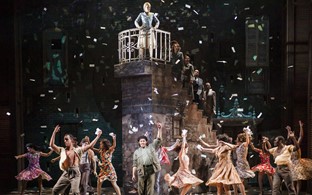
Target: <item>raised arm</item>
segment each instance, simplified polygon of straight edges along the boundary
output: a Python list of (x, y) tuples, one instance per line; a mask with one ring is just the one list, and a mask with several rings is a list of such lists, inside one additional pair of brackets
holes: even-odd
[(157, 123), (157, 138), (161, 140), (162, 138), (162, 124), (161, 123)]
[(55, 144), (55, 140), (56, 132), (57, 134), (60, 130), (60, 126), (58, 125), (56, 125), (53, 132), (51, 137), (50, 140), (50, 146), (54, 152), (55, 151), (56, 153), (60, 153), (60, 150), (58, 146), (56, 145)]
[(269, 138), (265, 137), (263, 137), (263, 141), (262, 144), (264, 144), (264, 148), (265, 152), (269, 152), (269, 148), (270, 150), (271, 148), (272, 147), (270, 141), (269, 143)]
[(179, 156), (183, 157), (186, 153), (186, 147), (185, 149), (186, 144), (186, 140), (187, 134), (186, 133), (182, 133), (182, 139), (181, 152), (180, 151)]
[(100, 137), (102, 133), (102, 130), (99, 130), (96, 137), (91, 143), (86, 145), (83, 147), (82, 148), (83, 152), (84, 152), (93, 147), (94, 147), (94, 146)]
[(175, 148), (180, 144), (180, 140), (178, 138), (175, 143), (171, 146), (167, 147), (164, 147), (169, 151), (175, 150), (173, 149)]
[(299, 131), (300, 129), (298, 141), (299, 147), (301, 145), (303, 138), (304, 134), (303, 129), (303, 124), (301, 120), (299, 120), (299, 127), (300, 127)]
[(249, 127), (245, 128), (242, 130), (245, 132), (246, 140), (244, 143), (244, 146), (247, 147), (248, 147), (248, 146), (250, 143), (250, 137), (249, 133), (250, 131)]
[(294, 147), (293, 151), (298, 151), (296, 150), (300, 149), (299, 143), (298, 142), (294, 135), (294, 132), (290, 131), (289, 133), (289, 137), (293, 142), (295, 147)]
[(110, 150), (114, 150), (116, 147), (116, 134), (111, 135), (112, 137), (112, 147), (111, 145)]
[(155, 139), (154, 140), (152, 144), (152, 145), (156, 150), (160, 147), (162, 138), (162, 127), (161, 123), (158, 123), (156, 124), (157, 128), (157, 138)]

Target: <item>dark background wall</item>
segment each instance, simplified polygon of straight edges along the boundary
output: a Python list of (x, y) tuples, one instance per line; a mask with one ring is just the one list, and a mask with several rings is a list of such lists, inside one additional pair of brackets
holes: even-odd
[[(4, 180), (9, 178), (11, 188), (16, 187), (17, 183), (13, 177), (19, 171), (15, 169), (18, 164), (12, 156), (23, 151), (25, 143), (32, 142), (41, 146), (47, 152), (49, 138), (56, 124), (62, 124), (62, 132), (72, 132), (80, 141), (86, 134), (93, 138), (95, 128), (100, 127), (104, 130), (104, 136), (108, 137), (108, 132), (116, 132), (118, 145), (113, 159), (119, 178), (123, 173), (118, 168), (122, 164), (121, 143), (121, 94), (120, 81), (113, 76), (113, 65), (118, 63), (117, 35), (120, 31), (134, 27), (133, 21), (141, 11), (144, 1), (134, 0), (129, 1), (105, 0), (61, 0), (57, 1), (17, 0), (13, 2), (4, 0), (1, 4), (1, 24), (6, 28), (0, 28), (2, 65), (0, 74), (2, 95), (0, 99), (1, 113), (1, 137), (10, 157), (5, 152), (1, 153), (4, 165), (8, 164), (14, 165), (14, 169), (0, 175)], [(259, 131), (264, 134), (286, 134), (283, 130), (285, 124), (297, 125), (296, 121), (286, 121), (290, 118), (282, 114), (290, 107), (285, 107), (287, 102), (282, 92), (285, 76), (283, 55), (285, 39), (286, 1), (252, 1), (240, 0), (228, 1), (203, 0), (191, 1), (181, 0), (179, 1), (151, 1), (152, 11), (159, 14), (160, 29), (171, 32), (171, 39), (179, 41), (183, 52), (191, 52), (193, 64), (201, 71), (201, 78), (211, 83), (218, 96), (218, 106), (222, 105), (222, 111), (226, 112), (232, 107), (234, 98), (230, 100), (231, 94), (238, 94), (239, 105), (247, 112), (255, 110), (257, 114), (262, 113), (263, 121)], [(269, 19), (269, 64), (267, 81), (268, 91), (263, 94), (250, 94), (246, 88), (249, 80), (245, 63), (245, 22), (248, 17), (264, 17)], [(48, 169), (53, 178), (57, 178), (59, 173), (57, 164), (49, 164), (50, 158), (41, 160), (42, 169)], [(48, 68), (57, 65), (58, 59), (61, 59), (62, 74), (57, 75)], [(7, 110), (13, 113), (10, 117), (5, 114)], [(44, 185), (54, 185), (54, 180)], [(57, 144), (62, 145), (60, 135)], [(220, 91), (221, 85), (224, 86), (224, 92)], [(236, 52), (231, 51), (231, 47), (235, 48)], [(221, 63), (217, 61), (225, 61), (228, 63)], [(236, 78), (242, 76), (242, 81)]]
[(14, 8), (13, 3), (9, 1), (2, 1), (0, 8), (0, 23), (2, 26), (0, 29), (1, 60), (0, 73), (0, 88), (1, 92), (0, 101), (0, 144), (1, 150), (0, 159), (0, 180), (9, 182), (1, 182), (0, 187), (0, 191), (4, 191), (1, 189), (11, 189), (17, 185), (13, 183), (14, 179), (12, 176), (16, 173), (16, 163), (12, 155), (13, 155), (16, 150), (15, 127), (16, 129), (15, 122), (16, 116), (14, 115), (16, 106), (15, 104), (16, 100), (15, 95), (15, 76), (14, 41), (14, 16), (13, 18)]

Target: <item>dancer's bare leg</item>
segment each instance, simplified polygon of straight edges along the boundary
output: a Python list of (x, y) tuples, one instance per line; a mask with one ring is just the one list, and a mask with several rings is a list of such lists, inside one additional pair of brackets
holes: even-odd
[(101, 180), (98, 180), (97, 183), (97, 194), (100, 195), (101, 195), (101, 191), (102, 183), (104, 183), (99, 181)]
[(263, 177), (264, 173), (263, 172), (259, 172), (258, 175), (258, 180), (259, 186), (260, 194), (263, 194)]
[(22, 186), (21, 195), (24, 195), (25, 190), (26, 190), (27, 183), (28, 182), (23, 180), (22, 182)]
[(230, 186), (228, 185), (223, 185), (224, 190), (226, 195), (231, 195)]
[(192, 185), (186, 185), (186, 186), (182, 188), (180, 195), (184, 195), (191, 189)]
[(222, 195), (222, 186), (223, 188), (222, 184), (217, 184), (216, 188), (217, 186), (217, 195)]
[(118, 186), (116, 181), (111, 181), (112, 185), (115, 190), (117, 195), (121, 195), (121, 192), (119, 186)]
[(42, 177), (41, 174), (38, 178), (38, 183), (39, 195), (43, 194), (42, 193)]

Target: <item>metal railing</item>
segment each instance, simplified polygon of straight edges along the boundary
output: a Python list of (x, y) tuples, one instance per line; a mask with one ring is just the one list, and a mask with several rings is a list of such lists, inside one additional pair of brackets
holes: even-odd
[[(139, 60), (142, 59), (142, 56), (139, 56), (139, 48), (138, 43), (140, 34), (140, 30), (137, 28), (132, 28), (134, 29), (130, 29), (122, 31), (118, 34), (118, 44), (119, 62), (122, 63)], [(150, 34), (154, 34), (156, 46), (153, 49), (153, 51), (152, 56), (149, 56), (149, 60), (161, 61), (167, 63), (165, 62), (170, 62), (171, 56), (170, 46), (171, 36), (170, 32), (162, 31), (164, 30), (154, 29), (156, 30), (151, 30)], [(145, 50), (143, 55), (150, 52), (147, 48), (147, 51)], [(151, 36), (149, 36), (149, 39), (154, 38)], [(146, 54), (143, 58), (144, 60), (145, 58)]]

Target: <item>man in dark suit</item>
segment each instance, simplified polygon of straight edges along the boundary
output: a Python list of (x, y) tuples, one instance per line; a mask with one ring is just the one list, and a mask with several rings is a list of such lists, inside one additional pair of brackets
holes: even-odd
[[(199, 76), (199, 71), (197, 68), (194, 72), (194, 74), (192, 78), (191, 79), (192, 88), (193, 94), (192, 92), (193, 96), (193, 102), (197, 103), (195, 104), (200, 104), (201, 100), (203, 96), (203, 78), (202, 80)], [(199, 106), (200, 108), (200, 105)]]

